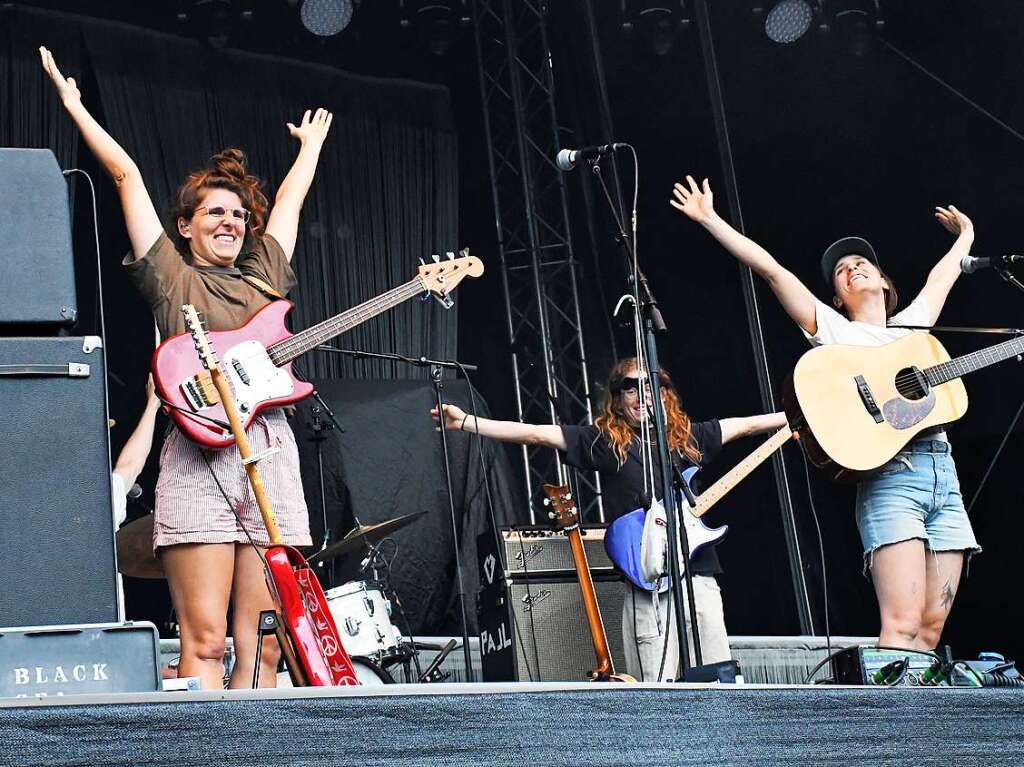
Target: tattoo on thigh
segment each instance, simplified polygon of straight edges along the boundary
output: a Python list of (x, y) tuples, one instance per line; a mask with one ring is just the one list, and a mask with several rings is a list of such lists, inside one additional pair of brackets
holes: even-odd
[(941, 601), (943, 608), (948, 612), (951, 608), (955, 597), (955, 593), (952, 586), (951, 578), (947, 578), (942, 590)]

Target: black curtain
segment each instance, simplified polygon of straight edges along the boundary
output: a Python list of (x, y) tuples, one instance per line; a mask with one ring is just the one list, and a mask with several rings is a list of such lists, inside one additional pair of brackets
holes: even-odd
[[(413, 523), (391, 535), (393, 543), (382, 548), (391, 562), (390, 581), (399, 596), (413, 633), (457, 635), (460, 631), (455, 574), (453, 527), (439, 438), (429, 414), (436, 394), (421, 370), (420, 381), (319, 381), (319, 391), (340, 421), (345, 433), (330, 428), (322, 432), (321, 455), (318, 461), (313, 399), (302, 402), (292, 422), (300, 452), (303, 485), (310, 514), (312, 536), (318, 548), (322, 539), (324, 508), (332, 542), (340, 539), (356, 524), (371, 525), (406, 514), (424, 512)], [(479, 440), (459, 431), (446, 433), (470, 631), (475, 633), (475, 606), (478, 587), (477, 537), (492, 530), (484, 472), (490, 483), (495, 519), (499, 526), (522, 516), (521, 490), (508, 481), (512, 475), (505, 452), (494, 443), (485, 441), (482, 463)], [(357, 570), (365, 550), (334, 561), (333, 584), (370, 578)], [(442, 390), (444, 401), (456, 403), (469, 411), (474, 406), (465, 381), (447, 383)], [(478, 393), (474, 404), (482, 416), (489, 412)], [(319, 464), (323, 463), (323, 502), (321, 498)], [(403, 629), (397, 608), (391, 619)]]
[[(79, 160), (78, 133), (56, 98), (39, 64), (37, 46), (50, 46), (64, 73), (78, 79), (86, 105), (137, 162), (158, 210), (167, 211), (178, 183), (219, 149), (235, 145), (247, 151), (252, 171), (265, 180), (271, 201), (299, 146), (288, 134), (285, 122), (298, 123), (304, 109), (325, 106), (335, 116), (304, 211), (293, 263), (300, 281), (290, 298), (297, 303), (292, 326), (301, 329), (413, 278), (419, 258), (457, 249), (458, 169), (457, 144), (447, 89), (437, 86), (356, 76), (326, 67), (204, 46), (197, 42), (124, 25), (47, 12), (8, 9), (0, 36), (0, 144), (51, 147), (64, 168)], [(100, 200), (106, 303), (115, 380), (141, 378), (148, 363), (149, 323), (144, 304), (131, 293), (118, 262), (128, 246), (114, 189), (83, 148), (80, 160), (96, 172)], [(436, 301), (411, 301), (353, 330), (342, 342), (355, 348), (453, 359), (456, 354), (457, 309), (444, 311)], [(354, 366), (344, 358), (313, 355), (303, 361), (301, 371), (310, 377), (408, 378), (409, 370), (383, 361)], [(92, 253), (79, 246), (79, 262)]]

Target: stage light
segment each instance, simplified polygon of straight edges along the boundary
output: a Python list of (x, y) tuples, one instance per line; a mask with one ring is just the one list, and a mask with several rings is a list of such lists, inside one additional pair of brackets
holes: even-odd
[(175, 17), (178, 22), (188, 27), (197, 37), (204, 38), (211, 47), (222, 48), (227, 44), (238, 26), (238, 22), (252, 22), (254, 15), (252, 0), (178, 0)]
[(885, 22), (881, 12), (879, 0), (847, 0), (833, 3), (834, 12), (833, 21), (833, 30), (843, 47), (855, 57), (864, 57), (874, 46), (875, 32), (884, 27)]
[(776, 43), (785, 44), (793, 43), (804, 35), (810, 27), (813, 19), (813, 11), (809, 3), (805, 0), (781, 0), (768, 12), (765, 22), (765, 31), (768, 37)]
[(346, 28), (352, 19), (353, 11), (352, 0), (305, 0), (300, 10), (300, 18), (304, 27), (311, 33), (320, 37), (328, 37), (338, 34)]
[(687, 12), (685, 0), (680, 0), (672, 4), (639, 0), (620, 0), (621, 28), (624, 35), (631, 36), (638, 31), (642, 39), (648, 43), (656, 56), (663, 57), (670, 54), (680, 31), (687, 29), (691, 23)]
[(399, 0), (399, 24), (403, 30), (417, 29), (420, 37), (425, 40), (429, 50), (434, 56), (442, 57), (447, 54), (460, 29), (469, 27), (472, 21), (467, 0), (447, 0), (447, 2), (435, 2), (431, 0)]

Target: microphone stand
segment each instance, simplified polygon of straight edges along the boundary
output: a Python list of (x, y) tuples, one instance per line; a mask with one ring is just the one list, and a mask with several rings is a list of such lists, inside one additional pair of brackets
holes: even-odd
[[(668, 331), (647, 279), (637, 265), (635, 248), (636, 226), (635, 209), (632, 219), (633, 237), (626, 233), (600, 170), (599, 157), (590, 161), (592, 172), (598, 180), (613, 215), (620, 240), (633, 260), (626, 265), (634, 295), (634, 311), (643, 312), (643, 338), (650, 382), (656, 441), (661, 468), (662, 500), (666, 512), (669, 578), (672, 590), (672, 604), (676, 618), (676, 629), (679, 653), (678, 679), (684, 679), (689, 665), (689, 655), (683, 597), (681, 587), (685, 577), (687, 599), (691, 624), (695, 666), (703, 665), (688, 539), (679, 515), (682, 511), (677, 507), (674, 477), (674, 467), (668, 445), (665, 412), (661, 397), (660, 372), (656, 334)], [(691, 508), (696, 505), (696, 500), (685, 481), (678, 484)], [(637, 303), (641, 289), (643, 294), (641, 305)], [(680, 573), (680, 558), (683, 568)]]
[(431, 381), (434, 389), (436, 405), (443, 425), (439, 430), (453, 536), (456, 573), (456, 581), (463, 646), (465, 679), (470, 682), (475, 681), (473, 673), (469, 639), (464, 580), (460, 548), (461, 539), (455, 507), (450, 464), (446, 434), (443, 424), (442, 374), (444, 369), (478, 370), (477, 366), (446, 360), (434, 360), (422, 356), (414, 358), (392, 353), (380, 353), (343, 349), (330, 346), (320, 345), (317, 350), (349, 356), (355, 359), (367, 358), (397, 361), (423, 368), (429, 367)]

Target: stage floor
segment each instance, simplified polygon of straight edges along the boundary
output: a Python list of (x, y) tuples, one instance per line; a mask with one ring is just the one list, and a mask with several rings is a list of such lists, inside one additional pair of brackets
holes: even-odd
[(427, 765), (725, 765), (776, 764), (1015, 765), (1024, 758), (1024, 691), (1015, 689), (871, 688), (824, 686), (544, 683), (482, 683), (342, 688), (128, 694), (0, 700), (0, 765), (169, 765), (382, 765), (416, 767)]

